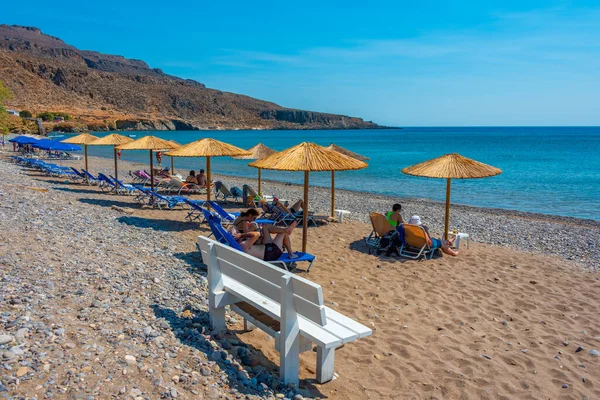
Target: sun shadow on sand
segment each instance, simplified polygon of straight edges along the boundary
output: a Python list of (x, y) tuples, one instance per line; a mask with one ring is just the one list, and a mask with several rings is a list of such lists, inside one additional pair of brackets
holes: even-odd
[[(349, 248), (352, 250), (361, 252), (367, 254), (369, 254), (381, 260), (392, 261), (396, 261), (402, 263), (409, 261), (412, 259), (400, 256), (396, 253), (389, 256), (387, 256), (385, 251), (381, 252), (381, 254), (378, 254), (376, 249), (370, 248), (368, 247), (363, 239), (359, 239), (349, 244)], [(440, 257), (439, 252), (435, 252), (434, 259)]]
[(168, 220), (145, 218), (133, 216), (122, 216), (116, 219), (119, 222), (138, 227), (139, 228), (151, 228), (159, 231), (176, 232), (180, 232), (192, 230), (197, 230), (197, 224), (193, 224), (186, 221), (182, 221)]
[(189, 272), (194, 273), (200, 270), (206, 271), (206, 266), (202, 262), (200, 252), (198, 250), (191, 252), (186, 252), (188, 253), (182, 252), (174, 253), (173, 256), (187, 263), (190, 267), (188, 270)]
[(109, 207), (115, 206), (128, 208), (132, 208), (132, 206), (138, 208), (136, 207), (140, 206), (135, 203), (119, 201), (112, 199), (96, 199), (82, 198), (77, 201), (87, 204), (95, 205), (105, 207)]
[[(197, 358), (198, 370), (203, 366), (210, 369), (212, 365), (217, 364), (221, 370), (229, 376), (229, 385), (243, 394), (264, 394), (264, 389), (257, 389), (263, 384), (270, 388), (287, 392), (286, 387), (279, 384), (279, 367), (264, 356), (261, 350), (240, 340), (237, 335), (245, 332), (241, 330), (229, 330), (213, 334), (211, 332), (208, 312), (204, 310), (194, 309), (188, 306), (184, 311), (189, 317), (181, 316), (171, 309), (155, 304), (150, 307), (152, 308), (156, 317), (167, 321), (176, 337), (182, 344), (197, 349), (206, 355), (207, 362)], [(300, 387), (305, 391), (310, 391), (312, 397), (326, 398), (310, 381), (300, 380)], [(238, 371), (237, 367), (232, 364), (233, 359), (240, 364), (248, 374)]]
[[(80, 193), (96, 194), (100, 194), (103, 192), (89, 188), (87, 189), (82, 187), (82, 188), (59, 187), (58, 187), (53, 187), (54, 190), (65, 191), (63, 192)], [(65, 183), (63, 182), (57, 182), (60, 183)]]

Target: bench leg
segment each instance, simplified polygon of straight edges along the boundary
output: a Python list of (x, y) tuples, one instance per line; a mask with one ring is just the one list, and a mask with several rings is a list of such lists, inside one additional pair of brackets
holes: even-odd
[(334, 358), (335, 348), (331, 348), (327, 349), (319, 346), (317, 349), (317, 351), (316, 379), (318, 383), (324, 383), (329, 381), (333, 379), (334, 369)]
[(216, 308), (209, 306), (209, 314), (210, 324), (213, 330), (217, 331), (221, 331), (226, 329), (225, 307)]
[(244, 319), (244, 330), (247, 331), (251, 331), (257, 328), (256, 327), (256, 326), (249, 321), (245, 318)]
[(291, 383), (298, 386), (299, 382), (299, 356), (300, 350), (299, 348), (300, 336), (296, 334), (295, 338), (288, 337), (288, 341), (283, 341), (280, 336), (280, 380), (285, 384)]

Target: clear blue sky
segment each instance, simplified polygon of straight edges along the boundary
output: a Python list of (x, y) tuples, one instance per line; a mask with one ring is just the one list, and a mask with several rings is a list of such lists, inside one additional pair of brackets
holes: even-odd
[(290, 107), (358, 116), (381, 124), (397, 126), (540, 125), (600, 125), (600, 3), (589, 1), (498, 1), (472, 0), (363, 2), (357, 1), (250, 2), (180, 1), (81, 1), (65, 0), (58, 3), (35, 1), (5, 4), (0, 15), (0, 23), (35, 26), (79, 48), (144, 60), (151, 66), (181, 77), (194, 79), (212, 88), (244, 94)]

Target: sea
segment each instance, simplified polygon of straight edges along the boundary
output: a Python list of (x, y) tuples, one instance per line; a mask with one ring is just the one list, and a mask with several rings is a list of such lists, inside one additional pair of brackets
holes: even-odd
[[(452, 204), (523, 211), (596, 220), (600, 221), (600, 127), (412, 127), (411, 128), (370, 130), (268, 130), (202, 131), (154, 131), (118, 132), (125, 135), (135, 135), (134, 139), (152, 135), (184, 144), (207, 137), (213, 138), (247, 149), (260, 142), (278, 151), (306, 141), (326, 146), (333, 143), (370, 158), (366, 170), (337, 172), (335, 176), (336, 188), (386, 195), (402, 198), (419, 198), (445, 201), (446, 183), (444, 179), (420, 178), (403, 174), (400, 169), (449, 153), (456, 153), (501, 169), (501, 175), (487, 178), (452, 180)], [(247, 177), (250, 184), (256, 184), (257, 170), (248, 166), (249, 160), (238, 160), (227, 157), (211, 158), (211, 172), (223, 175)], [(263, 171), (263, 179), (302, 184), (303, 172)], [(185, 176), (192, 169), (205, 168), (205, 158), (179, 158), (175, 159), (175, 170)], [(310, 174), (310, 185), (330, 187), (331, 175), (328, 171)], [(149, 151), (121, 151), (124, 160), (148, 163)], [(88, 146), (88, 155), (113, 158), (111, 146)], [(162, 166), (170, 166), (170, 158), (165, 156)], [(94, 134), (101, 136), (112, 132)]]

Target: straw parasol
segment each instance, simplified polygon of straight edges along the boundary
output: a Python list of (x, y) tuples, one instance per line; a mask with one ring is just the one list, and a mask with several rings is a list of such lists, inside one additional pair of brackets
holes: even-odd
[[(238, 159), (258, 160), (269, 156), (276, 153), (276, 151), (268, 147), (261, 143), (258, 144), (247, 150), (252, 154), (249, 155), (232, 157)], [(258, 170), (258, 195), (262, 197), (261, 188), (261, 168), (257, 168)]]
[(106, 136), (89, 143), (88, 145), (98, 146), (105, 145), (113, 145), (114, 157), (115, 178), (118, 179), (117, 153), (117, 146), (128, 143), (132, 142), (134, 140), (129, 137), (117, 134), (110, 134)]
[(150, 163), (151, 183), (151, 190), (154, 191), (154, 179), (153, 156), (153, 150), (159, 150), (172, 149), (176, 148), (176, 145), (166, 140), (153, 136), (146, 136), (131, 142), (118, 146), (117, 147), (118, 150), (149, 150)]
[(176, 157), (206, 157), (207, 183), (207, 201), (210, 201), (210, 180), (211, 176), (210, 171), (210, 157), (227, 156), (238, 156), (247, 155), (250, 153), (245, 150), (229, 144), (210, 138), (205, 138), (182, 146), (175, 150), (170, 151), (165, 155)]
[[(303, 143), (249, 164), (253, 167), (274, 170), (297, 171), (304, 171), (304, 213), (308, 214), (308, 196), (309, 172), (325, 171), (356, 170), (367, 167), (366, 163), (332, 150), (327, 149), (314, 143), (304, 142)], [(308, 223), (308, 218), (303, 218), (303, 232), (302, 251), (306, 253), (306, 247)]]
[(409, 175), (432, 178), (447, 178), (446, 199), (445, 226), (444, 239), (448, 241), (451, 179), (469, 179), (489, 177), (497, 175), (501, 173), (501, 169), (470, 159), (462, 156), (456, 153), (452, 153), (433, 159), (402, 169), (402, 172)]
[[(369, 160), (369, 158), (356, 153), (344, 148), (331, 143), (327, 148), (327, 149), (335, 151), (361, 161), (365, 161)], [(334, 217), (335, 201), (335, 171), (331, 171), (331, 217)]]
[(98, 139), (98, 137), (91, 135), (87, 133), (85, 133), (60, 141), (64, 143), (77, 144), (83, 144), (84, 146), (85, 169), (88, 171), (88, 166), (87, 145), (90, 143)]

